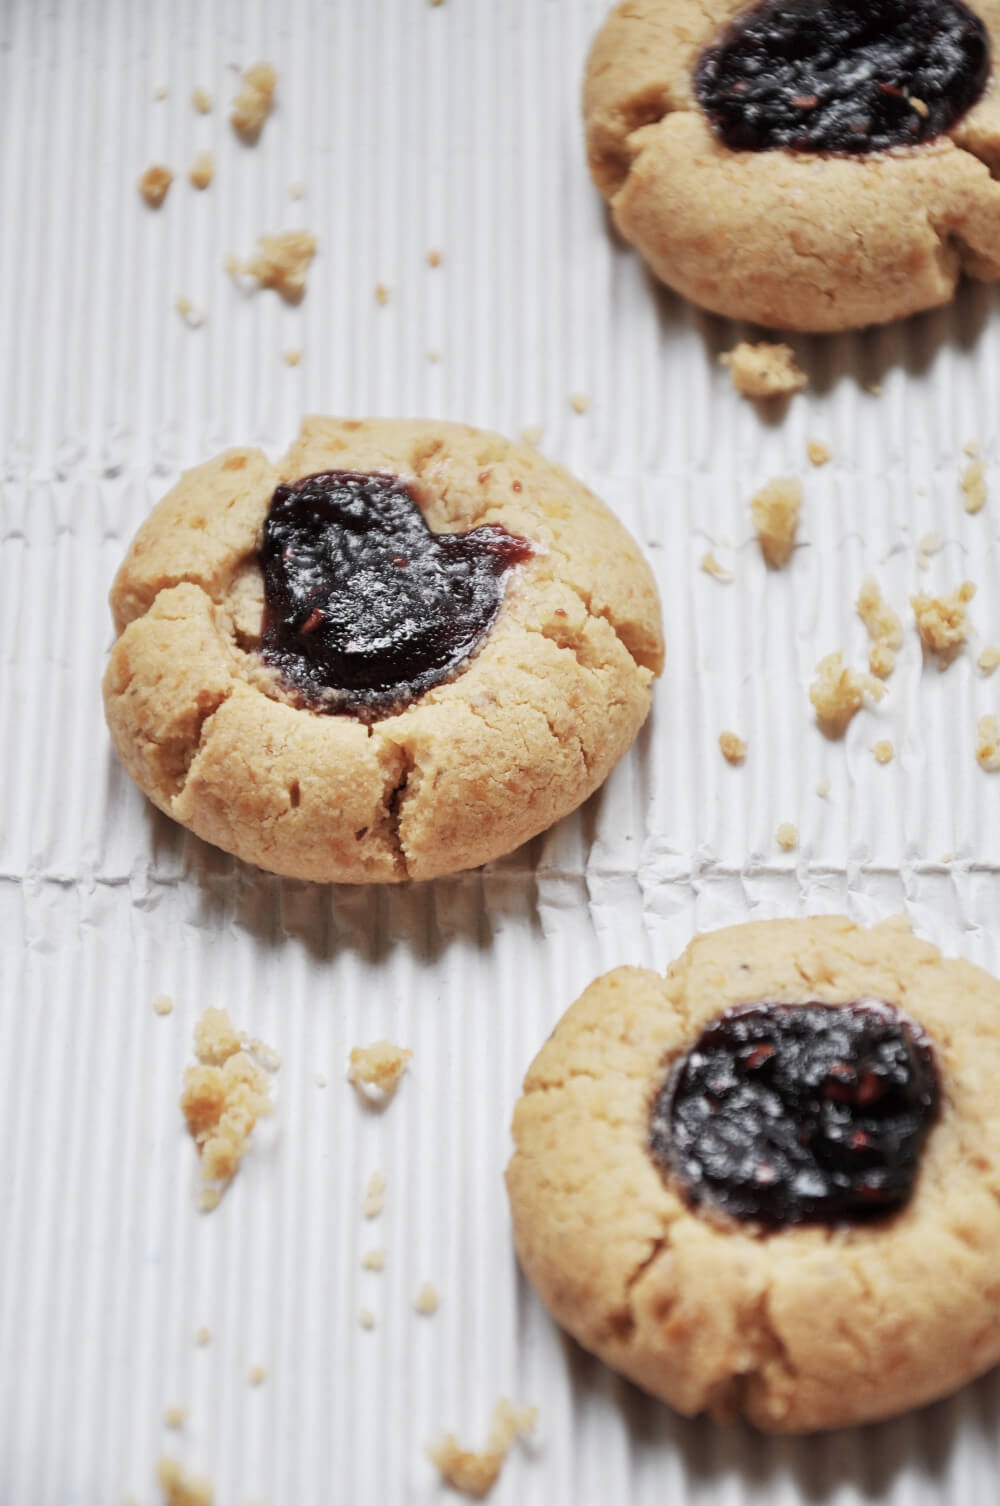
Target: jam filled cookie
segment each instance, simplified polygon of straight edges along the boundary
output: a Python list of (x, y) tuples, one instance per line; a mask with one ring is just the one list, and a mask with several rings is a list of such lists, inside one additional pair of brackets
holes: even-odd
[(768, 1431), (807, 1432), (889, 1417), (949, 1393), (1000, 1360), (1000, 984), (970, 964), (946, 959), (896, 921), (863, 931), (841, 917), (738, 925), (697, 938), (665, 977), (626, 967), (598, 979), (568, 1011), (528, 1072), (512, 1125), (516, 1149), (507, 1173), (517, 1250), (525, 1272), (557, 1320), (586, 1348), (685, 1415), (743, 1416)]
[(948, 302), (962, 272), (986, 280), (1000, 278), (1000, 95), (997, 83), (1000, 0), (756, 0), (625, 0), (610, 15), (592, 48), (583, 92), (588, 151), (593, 180), (611, 204), (615, 224), (666, 284), (713, 312), (778, 328), (811, 331), (847, 330), (896, 318)]
[(235, 449), (186, 474), (140, 529), (114, 582), (110, 599), (118, 636), (103, 684), (108, 725), (124, 767), (156, 805), (210, 842), (274, 872), (320, 881), (363, 882), (435, 877), (504, 855), (574, 809), (596, 789), (630, 746), (646, 716), (664, 651), (654, 579), (636, 544), (598, 498), (531, 448), (455, 424), (310, 418), (277, 469), (257, 450)]

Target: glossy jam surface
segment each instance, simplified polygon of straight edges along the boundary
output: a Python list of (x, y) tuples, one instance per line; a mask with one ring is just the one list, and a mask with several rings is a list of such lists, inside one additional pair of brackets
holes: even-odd
[(367, 721), (400, 710), (430, 688), (453, 675), (477, 648), (497, 618), (509, 570), (535, 552), (530, 542), (490, 525), (462, 534), (432, 534), (405, 482), (390, 476), (329, 472), (277, 487), (266, 520), (259, 554), (264, 580), (265, 607), (261, 654), (303, 704), (318, 711), (350, 713)]
[(696, 97), (722, 142), (737, 151), (783, 148), (795, 151), (856, 155), (927, 141), (949, 130), (982, 94), (990, 69), (989, 37), (983, 22), (959, 0), (765, 0), (738, 15), (718, 40), (699, 57), (694, 79)]
[(925, 1033), (893, 1007), (874, 999), (843, 1005), (766, 1003), (729, 1010), (709, 1023), (688, 1053), (676, 1064), (654, 1103), (649, 1146), (655, 1162), (680, 1182), (691, 1204), (710, 1203), (735, 1218), (774, 1226), (871, 1218), (903, 1206), (912, 1193), (924, 1141), (938, 1114), (940, 1093), (932, 1047)]

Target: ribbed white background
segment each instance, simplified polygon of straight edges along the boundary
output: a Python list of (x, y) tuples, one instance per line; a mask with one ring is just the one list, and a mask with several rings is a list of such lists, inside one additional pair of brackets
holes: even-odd
[[(967, 287), (953, 309), (862, 337), (796, 341), (812, 387), (776, 422), (735, 397), (715, 357), (742, 333), (659, 291), (609, 231), (583, 162), (577, 99), (583, 59), (604, 0), (0, 0), (0, 1193), (0, 1506), (148, 1506), (161, 1449), (210, 1474), (219, 1506), (396, 1506), (440, 1497), (423, 1446), (448, 1428), (477, 1445), (498, 1394), (540, 1406), (538, 1446), (515, 1451), (494, 1500), (550, 1506), (794, 1503), (995, 1506), (1000, 1383), (996, 1375), (924, 1414), (860, 1433), (789, 1444), (677, 1420), (561, 1340), (515, 1270), (501, 1178), (510, 1113), (524, 1069), (557, 1017), (596, 972), (625, 960), (664, 966), (697, 929), (751, 917), (842, 909), (867, 921), (901, 910), (946, 950), (999, 969), (1000, 784), (974, 762), (976, 717), (1000, 709), (1000, 689), (965, 656), (943, 675), (924, 667), (912, 627), (883, 709), (858, 715), (844, 744), (827, 744), (812, 724), (806, 690), (816, 659), (834, 648), (860, 664), (866, 643), (852, 600), (869, 570), (901, 611), (911, 590), (976, 581), (976, 646), (1000, 639), (996, 528), (1000, 507), (1000, 319), (993, 291)], [(190, 839), (147, 807), (116, 765), (103, 728), (98, 685), (110, 634), (105, 591), (132, 531), (183, 468), (236, 441), (281, 451), (305, 411), (459, 418), (509, 433), (544, 423), (543, 447), (604, 494), (646, 546), (662, 588), (670, 658), (650, 725), (606, 789), (573, 820), (483, 873), (399, 891), (324, 890), (265, 877)], [(176, 1105), (195, 1018), (211, 1002), (282, 1051), (277, 1111), (216, 1214), (195, 1213), (195, 1156)], [(302, 306), (235, 290), (221, 264), (266, 229), (308, 226), (321, 246)], [(762, 480), (796, 472), (807, 483), (801, 547), (786, 572), (767, 574), (751, 537), (747, 500)], [(365, 1114), (342, 1079), (349, 1047), (386, 1035), (414, 1049), (411, 1073), (385, 1115)], [(236, 141), (225, 118), (239, 68), (261, 57), (278, 67), (281, 105), (253, 151)], [(986, 455), (992, 499), (978, 518), (963, 514), (957, 484), (970, 438)], [(140, 204), (134, 180), (155, 159), (179, 175), (159, 214)], [(359, 1202), (373, 1168), (389, 1177), (384, 1217), (365, 1224)], [(198, 195), (184, 177), (198, 147), (215, 151), (217, 181)], [(749, 738), (746, 768), (725, 767), (715, 743), (723, 726)], [(411, 1303), (425, 1278), (443, 1294), (437, 1317), (417, 1318)], [(933, 529), (944, 543), (925, 575), (916, 570), (916, 540)], [(737, 577), (723, 586), (696, 568), (710, 546)], [(206, 310), (205, 327), (190, 331), (173, 310), (177, 294)], [(819, 472), (804, 460), (808, 438), (827, 439), (836, 459)], [(790, 819), (802, 834), (796, 853), (779, 852), (774, 829)], [(896, 743), (897, 761), (881, 769), (869, 749), (881, 735)], [(370, 1246), (388, 1251), (383, 1275), (359, 1268)], [(189, 1408), (181, 1433), (163, 1430), (168, 1405)], [(195, 84), (216, 97), (207, 118), (190, 107)], [(150, 1008), (162, 991), (177, 1001), (168, 1019)]]

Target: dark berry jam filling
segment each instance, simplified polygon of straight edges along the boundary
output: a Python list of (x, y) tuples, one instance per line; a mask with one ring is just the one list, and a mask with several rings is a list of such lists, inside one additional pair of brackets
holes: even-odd
[(912, 1194), (924, 1141), (938, 1115), (940, 1090), (931, 1043), (922, 1029), (885, 1002), (865, 1000), (844, 1005), (763, 1003), (729, 1010), (709, 1023), (688, 1053), (677, 1063), (656, 1098), (651, 1119), (650, 1151), (657, 1164), (679, 1180), (691, 1204), (711, 1203), (736, 1219), (758, 1221), (768, 1226), (867, 1219), (902, 1207)]
[(534, 553), (532, 544), (493, 525), (462, 534), (433, 534), (404, 481), (388, 476), (328, 471), (276, 489), (268, 512), (259, 553), (264, 579), (265, 604), (261, 653), (301, 703), (317, 711), (350, 713), (367, 721), (399, 710), (461, 668), (492, 627), (503, 599), (507, 571)]
[(786, 148), (795, 151), (846, 154), (869, 153), (926, 141), (947, 132), (981, 95), (990, 72), (990, 45), (985, 23), (959, 0), (764, 0), (736, 17), (718, 41), (702, 54), (695, 68), (695, 94), (719, 138), (734, 151)]

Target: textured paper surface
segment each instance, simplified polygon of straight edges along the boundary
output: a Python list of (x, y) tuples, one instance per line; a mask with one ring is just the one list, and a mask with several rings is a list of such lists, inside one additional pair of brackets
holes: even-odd
[[(3, 709), (0, 852), (0, 1506), (111, 1506), (158, 1501), (153, 1468), (161, 1450), (210, 1475), (218, 1506), (420, 1503), (442, 1498), (424, 1446), (448, 1429), (477, 1446), (499, 1394), (540, 1407), (538, 1443), (514, 1450), (496, 1503), (804, 1503), (983, 1506), (996, 1500), (1000, 1384), (995, 1374), (945, 1404), (879, 1429), (790, 1444), (678, 1420), (561, 1340), (515, 1270), (502, 1180), (510, 1112), (525, 1068), (557, 1017), (596, 972), (626, 960), (664, 966), (699, 929), (752, 917), (840, 910), (867, 922), (901, 910), (945, 950), (999, 970), (1000, 779), (976, 767), (976, 718), (1000, 709), (1000, 682), (976, 671), (973, 654), (1000, 637), (997, 560), (1000, 323), (994, 291), (969, 286), (952, 309), (865, 336), (795, 341), (812, 383), (777, 422), (735, 396), (715, 357), (744, 333), (659, 291), (609, 230), (583, 161), (577, 94), (587, 44), (604, 11), (600, 0), (293, 0), (235, 5), (195, 0), (8, 0), (0, 9), (0, 705)], [(147, 807), (113, 760), (102, 723), (98, 683), (110, 637), (105, 591), (132, 531), (183, 468), (234, 442), (281, 452), (303, 411), (442, 416), (516, 433), (543, 423), (542, 448), (593, 484), (645, 544), (663, 594), (670, 657), (650, 725), (602, 793), (572, 820), (485, 872), (401, 891), (323, 890), (263, 876), (192, 839)], [(216, 1213), (196, 1214), (196, 1159), (176, 1106), (194, 1020), (211, 1003), (281, 1051), (276, 1110)], [(883, 708), (859, 715), (840, 745), (815, 729), (806, 693), (816, 660), (835, 649), (860, 667), (868, 648), (852, 602), (870, 571), (907, 622), (906, 642)], [(257, 233), (301, 225), (318, 235), (319, 253), (301, 306), (238, 291), (222, 270), (227, 253), (249, 254)], [(924, 665), (906, 602), (912, 590), (952, 588), (972, 578), (975, 645), (944, 674)], [(798, 551), (787, 571), (766, 571), (751, 532), (748, 501), (760, 482), (799, 473), (807, 489)], [(409, 1074), (385, 1115), (363, 1112), (344, 1079), (349, 1048), (387, 1035), (415, 1052)], [(279, 70), (279, 107), (252, 151), (235, 140), (225, 118), (241, 67), (263, 57)], [(990, 501), (977, 518), (962, 511), (958, 480), (973, 438), (986, 458)], [(134, 182), (152, 160), (178, 174), (162, 210), (146, 210)], [(371, 1170), (388, 1176), (385, 1214), (367, 1223), (360, 1202)], [(184, 177), (198, 148), (215, 151), (216, 181), (199, 195)], [(716, 745), (724, 727), (748, 738), (745, 768), (727, 768)], [(710, 547), (736, 577), (723, 586), (697, 568)], [(412, 1310), (425, 1279), (442, 1293), (434, 1318)], [(834, 460), (818, 471), (805, 460), (809, 438), (829, 442)], [(943, 546), (921, 573), (916, 544), (934, 530)], [(800, 846), (784, 854), (774, 838), (781, 821), (798, 825)], [(174, 311), (180, 294), (206, 313), (194, 331)], [(891, 737), (897, 758), (883, 769), (869, 749)], [(361, 1270), (370, 1247), (386, 1249), (384, 1273)], [(211, 115), (191, 108), (196, 85), (213, 93)], [(162, 1423), (172, 1405), (189, 1409), (179, 1433)]]

